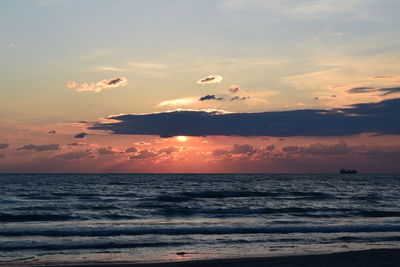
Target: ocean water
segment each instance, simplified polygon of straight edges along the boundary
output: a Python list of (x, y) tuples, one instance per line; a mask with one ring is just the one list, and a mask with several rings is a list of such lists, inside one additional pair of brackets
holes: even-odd
[(310, 254), (376, 248), (400, 248), (400, 175), (277, 175), (255, 174), (41, 174), (31, 175), (0, 174), (0, 265), (22, 262), (28, 263), (95, 262), (152, 262), (235, 257)]

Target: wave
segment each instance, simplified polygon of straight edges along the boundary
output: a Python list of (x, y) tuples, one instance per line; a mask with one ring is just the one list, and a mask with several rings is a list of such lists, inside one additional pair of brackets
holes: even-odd
[(312, 192), (290, 191), (277, 192), (253, 191), (203, 191), (201, 192), (184, 192), (180, 195), (193, 198), (237, 198), (260, 197), (282, 197), (280, 198), (289, 197), (294, 197), (315, 198), (322, 199), (331, 198), (335, 196), (325, 193), (319, 192)]
[[(152, 203), (136, 205), (137, 210), (133, 210), (126, 212), (118, 207), (111, 205), (81, 205), (75, 208), (79, 210), (93, 211), (89, 213), (86, 212), (78, 215), (50, 213), (24, 214), (20, 214), (0, 213), (0, 222), (24, 222), (47, 221), (89, 220), (94, 219), (108, 219), (112, 220), (129, 219), (141, 219), (140, 213), (145, 209), (153, 209), (152, 216), (175, 217), (189, 217), (194, 216), (217, 217), (228, 217), (266, 215), (281, 215), (281, 214), (293, 216), (300, 218), (314, 218), (355, 217), (375, 218), (384, 217), (400, 217), (400, 211), (382, 210), (361, 210), (345, 208), (332, 208), (322, 207), (316, 208), (302, 207), (266, 208), (220, 208), (208, 209), (194, 208), (177, 205), (171, 205), (158, 202), (159, 203)], [(40, 209), (33, 207), (21, 207), (17, 210), (29, 212), (45, 210), (47, 208)]]
[(135, 205), (137, 206), (135, 207), (156, 210), (152, 213), (168, 217), (181, 216), (192, 216), (196, 215), (211, 216), (228, 216), (251, 215), (271, 215), (286, 214), (294, 216), (307, 218), (312, 217), (319, 217), (323, 218), (332, 217), (373, 217), (400, 217), (400, 211), (394, 211), (364, 210), (345, 208), (336, 208), (320, 207), (316, 208), (306, 207), (295, 207), (273, 208), (221, 208), (209, 209), (193, 208), (177, 205), (173, 205), (157, 202), (151, 202), (151, 203)]
[[(197, 213), (204, 214), (214, 214), (219, 215), (217, 214), (226, 215), (250, 215), (255, 214), (253, 215), (282, 214), (298, 214), (303, 217), (307, 217), (311, 213), (316, 213), (321, 212), (325, 213), (330, 212), (330, 213), (335, 212), (350, 212), (353, 210), (349, 209), (327, 208), (312, 208), (290, 207), (284, 208), (261, 208), (257, 209), (239, 208), (223, 209), (225, 208), (217, 209), (202, 210)], [(326, 214), (323, 215), (326, 216)]]
[(6, 214), (2, 213), (4, 214), (0, 214), (0, 222), (18, 222), (39, 221), (62, 221), (66, 220), (77, 219), (78, 218), (67, 214)]
[(172, 195), (166, 194), (155, 197), (156, 198), (147, 199), (147, 201), (172, 202), (184, 202), (193, 200), (198, 199), (212, 199), (235, 198), (271, 198), (271, 197), (284, 199), (287, 198), (295, 198), (300, 199), (305, 198), (309, 200), (317, 199), (321, 200), (323, 199), (334, 198), (334, 196), (326, 193), (318, 192), (302, 192), (298, 191), (276, 192), (254, 191), (202, 191), (198, 192), (183, 192), (178, 194)]
[(75, 244), (52, 244), (36, 245), (32, 246), (28, 245), (20, 245), (14, 246), (10, 245), (4, 246), (0, 245), (0, 251), (6, 251), (29, 250), (43, 250), (47, 251), (62, 250), (87, 249), (117, 249), (132, 248), (155, 247), (181, 246), (190, 244), (191, 243), (179, 242), (166, 242), (144, 243), (131, 243), (133, 242), (125, 243), (119, 243), (111, 242), (103, 243), (95, 242), (97, 243)]
[(400, 217), (400, 211), (393, 211), (375, 210), (365, 210), (367, 211), (363, 211), (359, 212), (359, 214), (365, 217)]
[(193, 227), (171, 228), (144, 228), (92, 229), (94, 228), (86, 229), (32, 229), (10, 230), (0, 230), (0, 236), (83, 236), (92, 237), (96, 236), (147, 235), (219, 235), (242, 234), (277, 234), (300, 233), (361, 233), (384, 232), (400, 232), (400, 225), (344, 225), (342, 226), (281, 226), (271, 227), (267, 226), (261, 227)]

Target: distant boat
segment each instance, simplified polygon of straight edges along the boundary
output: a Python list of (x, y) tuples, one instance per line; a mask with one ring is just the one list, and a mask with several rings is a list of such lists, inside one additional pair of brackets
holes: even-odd
[(340, 174), (357, 174), (357, 170), (353, 169), (343, 169), (343, 167), (340, 171)]

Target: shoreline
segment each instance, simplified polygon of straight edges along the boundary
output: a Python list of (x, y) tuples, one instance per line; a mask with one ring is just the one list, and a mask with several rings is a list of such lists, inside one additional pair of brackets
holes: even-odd
[(64, 266), (73, 267), (91, 267), (98, 266), (129, 267), (170, 267), (174, 266), (183, 267), (219, 266), (240, 267), (244, 266), (253, 267), (259, 267), (263, 266), (274, 267), (293, 267), (297, 266), (312, 267), (316, 266), (332, 267), (336, 266), (345, 267), (353, 267), (357, 266), (364, 267), (374, 267), (378, 266), (393, 267), (398, 267), (400, 260), (400, 249), (371, 249), (358, 251), (340, 252), (325, 254), (300, 255), (290, 256), (253, 257), (218, 259), (179, 261), (169, 262), (147, 263), (109, 262), (75, 263), (59, 262), (61, 263), (29, 262), (16, 262), (0, 263), (1, 267), (10, 266), (35, 266), (58, 267)]

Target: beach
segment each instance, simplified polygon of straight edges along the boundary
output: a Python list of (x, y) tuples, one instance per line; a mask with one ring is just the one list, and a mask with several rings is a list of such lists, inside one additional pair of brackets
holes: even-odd
[(200, 267), (204, 266), (227, 267), (259, 267), (263, 266), (274, 267), (318, 267), (322, 266), (327, 267), (398, 267), (400, 262), (400, 249), (371, 249), (373, 250), (355, 251), (328, 254), (312, 255), (287, 256), (267, 257), (239, 258), (187, 261), (175, 262), (147, 263), (123, 263), (117, 262), (90, 263), (86, 264), (68, 263), (64, 262), (56, 264), (36, 263), (29, 264), (23, 263), (0, 264), (0, 266), (35, 266), (58, 267), (62, 266), (75, 267), (109, 266), (118, 267), (170, 267), (174, 266), (181, 267)]

